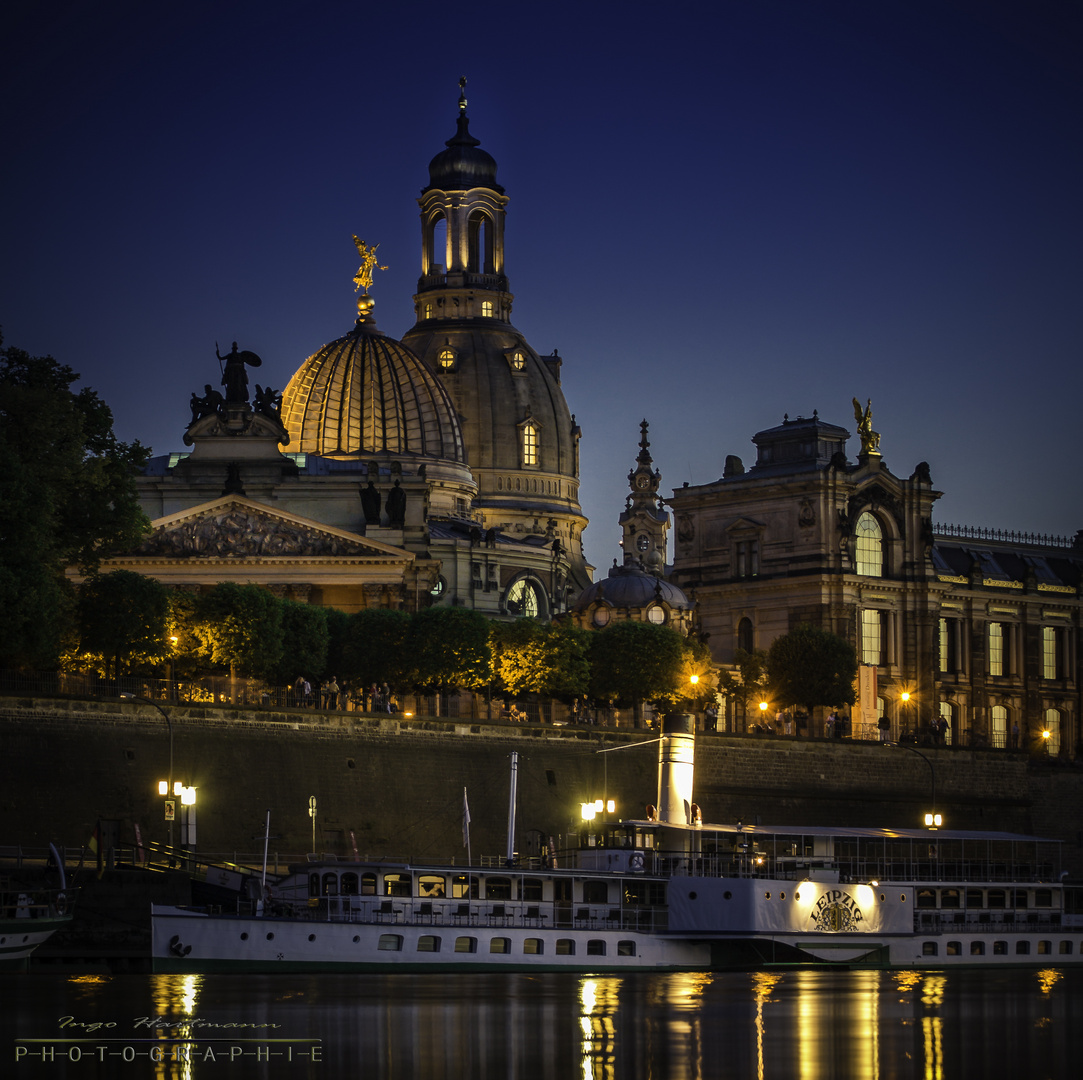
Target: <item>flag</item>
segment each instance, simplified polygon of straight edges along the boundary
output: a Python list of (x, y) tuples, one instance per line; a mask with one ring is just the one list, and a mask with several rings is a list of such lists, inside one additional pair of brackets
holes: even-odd
[(463, 798), (463, 846), (469, 850), (470, 844), (470, 838), (469, 829), (471, 818), (468, 803), (466, 787), (464, 785)]

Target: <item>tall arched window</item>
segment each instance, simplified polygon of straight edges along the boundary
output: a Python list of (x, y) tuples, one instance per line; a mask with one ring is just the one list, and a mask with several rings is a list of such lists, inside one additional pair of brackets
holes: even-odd
[(863, 576), (883, 577), (883, 540), (881, 526), (873, 514), (865, 512), (860, 515), (855, 529), (856, 541), (856, 573)]
[(522, 426), (522, 454), (524, 466), (536, 466), (538, 462), (538, 436), (537, 429), (534, 424), (528, 422)]
[[(1043, 737), (1048, 754), (1052, 756), (1059, 755), (1061, 746), (1061, 719), (1059, 710), (1052, 708), (1045, 710)], [(1048, 737), (1045, 737), (1044, 732), (1048, 732)]]
[(754, 648), (754, 633), (752, 621), (747, 617), (740, 619), (737, 630), (737, 647), (747, 652), (751, 653)]
[(429, 273), (443, 273), (447, 260), (447, 253), (448, 235), (447, 222), (445, 218), (441, 217), (433, 223), (431, 249), (429, 253), (430, 260)]
[(1008, 718), (1008, 709), (1002, 705), (996, 705), (991, 708), (991, 745), (997, 748), (1005, 748), (1007, 744)]
[(1000, 676), (1004, 674), (1004, 636), (1002, 623), (997, 622), (989, 622), (988, 627), (988, 674), (995, 676)]

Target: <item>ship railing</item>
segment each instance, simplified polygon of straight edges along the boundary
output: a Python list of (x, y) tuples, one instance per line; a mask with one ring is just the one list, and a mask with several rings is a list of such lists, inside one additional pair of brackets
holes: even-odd
[(1013, 932), (1044, 929), (1063, 926), (1060, 911), (965, 911), (937, 910), (933, 911), (915, 911), (915, 930), (922, 933), (975, 931), (990, 932)]
[(417, 925), (513, 927), (524, 928), (605, 928), (656, 933), (668, 927), (668, 913), (663, 907), (617, 903), (575, 903), (442, 898), (429, 900), (407, 897), (375, 897), (350, 895), (313, 898), (305, 903), (293, 903), (288, 906), (296, 917), (323, 921)]

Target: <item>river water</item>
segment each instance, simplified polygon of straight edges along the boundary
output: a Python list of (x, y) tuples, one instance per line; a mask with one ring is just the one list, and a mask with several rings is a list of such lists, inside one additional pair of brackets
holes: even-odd
[(1009, 1077), (1030, 1080), (1079, 1076), (1083, 1060), (1083, 970), (989, 970), (924, 973), (815, 971), (586, 977), (577, 975), (110, 975), (37, 973), (1, 976), (4, 1078), (161, 1078), (165, 1080), (245, 1080), (258, 1077), (490, 1080), (696, 1080), (713, 1077), (776, 1078), (780, 1080)]

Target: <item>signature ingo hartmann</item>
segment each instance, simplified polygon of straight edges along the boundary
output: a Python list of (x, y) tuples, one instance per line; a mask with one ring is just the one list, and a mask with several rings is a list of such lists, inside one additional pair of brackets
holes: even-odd
[[(279, 1029), (281, 1025), (269, 1022), (261, 1023), (238, 1021), (219, 1021), (198, 1017), (171, 1020), (161, 1016), (143, 1016), (134, 1018), (130, 1021), (132, 1030), (169, 1030), (180, 1029), (187, 1032), (193, 1029), (214, 1030), (258, 1030)], [(89, 1034), (112, 1030), (118, 1030), (121, 1022), (105, 1020), (79, 1020), (72, 1016), (62, 1016), (58, 1022), (60, 1028), (84, 1032)]]

